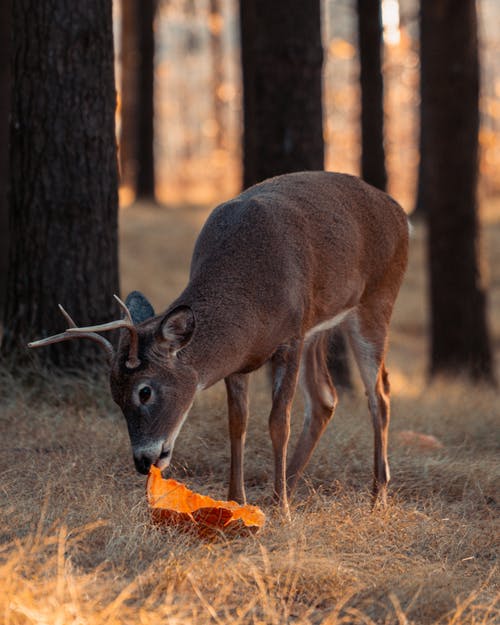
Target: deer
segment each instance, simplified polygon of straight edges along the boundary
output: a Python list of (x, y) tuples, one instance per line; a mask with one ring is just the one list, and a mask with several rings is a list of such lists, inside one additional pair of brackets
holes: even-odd
[[(104, 347), (109, 361), (111, 395), (126, 419), (136, 470), (146, 475), (153, 464), (164, 472), (171, 462), (174, 445), (198, 392), (224, 380), (226, 386), (231, 458), (230, 462), (228, 499), (246, 503), (243, 460), (249, 408), (249, 374), (267, 363), (271, 363), (272, 399), (269, 427), (274, 459), (274, 497), (282, 511), (289, 516), (289, 498), (334, 412), (339, 398), (326, 364), (328, 332), (337, 327), (347, 336), (365, 388), (374, 432), (374, 457), (372, 502), (386, 506), (390, 473), (388, 459), (388, 432), (390, 417), (390, 387), (385, 362), (391, 313), (407, 266), (409, 222), (401, 206), (387, 194), (348, 174), (319, 171), (284, 174), (261, 182), (212, 210), (194, 245), (187, 287), (167, 309), (158, 315), (142, 292), (133, 291), (124, 302), (115, 296), (124, 314), (120, 320), (79, 328), (67, 312), (60, 306), (69, 327), (62, 333), (30, 343), (29, 347), (36, 348), (62, 341), (87, 338)], [(292, 402), (298, 385), (303, 389), (305, 412), (302, 429), (288, 465), (287, 458)], [(120, 334), (116, 350), (100, 333), (118, 329)]]

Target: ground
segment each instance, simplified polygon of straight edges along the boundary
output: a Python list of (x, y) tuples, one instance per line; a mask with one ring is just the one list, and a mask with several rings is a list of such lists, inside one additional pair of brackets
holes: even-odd
[[(145, 498), (145, 477), (135, 474), (124, 420), (110, 398), (105, 376), (77, 379), (34, 370), (17, 377), (2, 370), (0, 380), (1, 457), (0, 564), (0, 613), (4, 624), (127, 624), (150, 623), (187, 624), (320, 625), (390, 623), (485, 625), (499, 620), (498, 600), (499, 470), (498, 466), (500, 406), (495, 389), (470, 386), (465, 380), (427, 382), (427, 333), (424, 229), (415, 223), (409, 270), (394, 314), (388, 361), (393, 396), (390, 453), (392, 476), (388, 509), (371, 512), (369, 492), (372, 464), (372, 432), (364, 396), (358, 383), (353, 395), (344, 395), (292, 503), (292, 521), (287, 523), (274, 513), (269, 499), (272, 476), (267, 420), (270, 404), (267, 377), (261, 372), (254, 377), (246, 460), (247, 495), (250, 502), (261, 506), (268, 518), (265, 528), (254, 537), (205, 541), (173, 529), (160, 530), (151, 524)], [(122, 292), (141, 288), (161, 311), (184, 285), (193, 241), (208, 212), (201, 208), (161, 209), (142, 205), (121, 210)], [(172, 475), (198, 491), (219, 498), (225, 498), (229, 456), (224, 389), (220, 384), (199, 396), (177, 442)], [(489, 262), (491, 329), (499, 363), (500, 330), (500, 203), (490, 202), (484, 212), (486, 255)], [(298, 396), (294, 410), (294, 437), (301, 425), (302, 401)], [(407, 431), (435, 436), (443, 447), (423, 443)]]

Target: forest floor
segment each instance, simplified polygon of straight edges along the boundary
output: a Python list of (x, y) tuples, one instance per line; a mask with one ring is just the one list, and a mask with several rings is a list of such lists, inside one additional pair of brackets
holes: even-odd
[[(484, 625), (500, 621), (498, 559), (500, 488), (499, 455), (500, 404), (496, 390), (470, 386), (463, 380), (427, 382), (427, 323), (424, 230), (416, 223), (411, 244), (410, 266), (394, 315), (388, 360), (393, 396), (390, 453), (392, 476), (388, 509), (370, 512), (372, 434), (366, 401), (358, 380), (353, 395), (344, 395), (292, 503), (292, 521), (287, 524), (274, 515), (269, 500), (272, 477), (271, 447), (266, 427), (270, 403), (267, 376), (258, 372), (254, 377), (246, 459), (247, 497), (266, 511), (267, 523), (261, 532), (251, 537), (206, 541), (171, 528), (162, 531), (151, 524), (145, 497), (145, 477), (135, 474), (124, 420), (110, 398), (106, 379), (55, 377), (38, 371), (17, 379), (3, 370), (0, 375), (0, 621), (6, 625), (183, 624), (319, 625), (393, 623)], [(184, 287), (193, 241), (208, 212), (202, 208), (164, 209), (136, 205), (121, 211), (122, 292), (141, 288), (161, 310)], [(219, 384), (199, 396), (177, 442), (171, 474), (194, 489), (217, 498), (225, 498), (229, 456), (224, 388)], [(500, 204), (488, 203), (484, 216), (486, 255), (489, 261), (491, 327), (498, 365), (500, 361)], [(298, 397), (294, 406), (293, 438), (301, 426), (302, 400)], [(406, 431), (434, 436), (443, 446), (429, 446)]]

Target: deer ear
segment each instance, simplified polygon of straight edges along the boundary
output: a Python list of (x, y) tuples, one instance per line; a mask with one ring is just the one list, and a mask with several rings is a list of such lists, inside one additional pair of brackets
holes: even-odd
[(175, 352), (183, 348), (189, 343), (195, 328), (195, 321), (193, 312), (188, 306), (180, 306), (169, 312), (160, 323), (160, 340), (167, 342), (170, 348)]
[(138, 291), (132, 291), (127, 297), (125, 303), (131, 314), (134, 324), (138, 324), (154, 316), (155, 314), (153, 307), (146, 297)]

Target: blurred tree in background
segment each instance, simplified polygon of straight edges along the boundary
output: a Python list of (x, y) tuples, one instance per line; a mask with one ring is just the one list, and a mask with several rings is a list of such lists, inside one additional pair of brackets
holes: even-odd
[(213, 115), (215, 132), (214, 137), (215, 148), (219, 150), (224, 148), (224, 112), (225, 104), (221, 96), (221, 89), (224, 82), (222, 33), (223, 35), (223, 17), (222, 13), (221, 0), (209, 0), (209, 21), (210, 45), (212, 60), (212, 69), (213, 83), (212, 87), (213, 105)]
[(360, 64), (361, 112), (361, 176), (365, 181), (382, 190), (386, 190), (387, 178), (385, 163), (384, 134), (384, 93), (382, 71), (382, 23), (381, 4), (380, 0), (357, 0), (358, 24), (358, 44)]
[(10, 22), (11, 2), (0, 2), (0, 9), (0, 319), (5, 304), (6, 286), (6, 279), (8, 267), (9, 230), (8, 209), (8, 166), (9, 162), (8, 145), (11, 82), (10, 77), (10, 56), (11, 26)]
[(154, 28), (157, 0), (122, 0), (121, 5), (122, 16), (121, 27), (121, 113), (120, 158), (121, 183), (130, 188), (137, 199), (155, 201), (154, 119), (154, 53), (155, 49)]
[(486, 289), (481, 276), (479, 229), (477, 208), (479, 105), (479, 69), (476, 4), (475, 0), (422, 0), (420, 17), (421, 37), (421, 136), (420, 199), (429, 227), (429, 261), (431, 308), (431, 374), (444, 373), (450, 374), (465, 373), (475, 379), (493, 380), (492, 354), (486, 319)]
[(243, 184), (245, 188), (272, 176), (288, 172), (307, 170), (321, 170), (324, 166), (323, 119), (322, 114), (322, 74), (323, 52), (321, 39), (320, 0), (309, 2), (278, 0), (271, 2), (264, 0), (240, 0), (243, 86)]
[[(241, 48), (243, 84), (243, 184), (245, 188), (273, 176), (289, 172), (308, 170), (322, 170), (324, 166), (323, 113), (322, 106), (322, 79), (323, 49), (321, 35), (321, 8), (319, 0), (306, 3), (297, 1), (277, 0), (270, 2), (263, 0), (240, 0)], [(329, 368), (336, 385), (350, 387), (351, 383), (345, 339), (340, 331), (332, 331), (329, 352)]]
[[(408, 208), (413, 204), (419, 149), (417, 142), (418, 80), (421, 60), (421, 118), (418, 211), (428, 215), (432, 329), (431, 372), (465, 372), (477, 379), (493, 379), (492, 350), (486, 322), (486, 291), (480, 274), (477, 177), (490, 195), (498, 190), (500, 83), (498, 78), (500, 39), (492, 26), (499, 11), (493, 0), (476, 4), (471, 0), (359, 0), (347, 3), (336, 0), (316, 0), (310, 3), (254, 0), (162, 0), (124, 0), (114, 5), (121, 46), (121, 120), (120, 149), (122, 180), (140, 199), (207, 204), (226, 199), (237, 191), (242, 162), (244, 187), (283, 172), (323, 168), (326, 150), (328, 168), (360, 174), (370, 183), (389, 191)], [(4, 351), (34, 337), (61, 329), (54, 305), (60, 300), (83, 323), (112, 316), (111, 292), (117, 288), (116, 247), (116, 182), (113, 63), (110, 0), (67, 13), (60, 0), (26, 1), (23, 11), (16, 5), (13, 26), (9, 25), (10, 2), (0, 4), (0, 58), (6, 58), (13, 29), (14, 81), (11, 121), (11, 233), (7, 227), (7, 132), (10, 64), (2, 63), (0, 82), (0, 306), (6, 280), (6, 250), (12, 237)], [(342, 336), (337, 334), (339, 343), (330, 349), (330, 364), (336, 384), (350, 384)], [(51, 360), (77, 362), (76, 352), (92, 356), (94, 345), (56, 346), (47, 352)], [(476, 5), (482, 12), (482, 58), (486, 67), (479, 127), (478, 90), (479, 76)], [(478, 169), (478, 134), (481, 141), (481, 173)], [(154, 121), (154, 89), (159, 93)], [(326, 55), (321, 41), (322, 24)]]
[[(64, 0), (28, 0), (12, 3), (13, 81), (12, 115), (10, 129), (10, 206), (11, 238), (7, 301), (2, 348), (4, 353), (25, 352), (27, 340), (57, 333), (67, 326), (56, 306), (61, 302), (79, 325), (114, 317), (118, 314), (111, 294), (118, 291), (117, 227), (117, 163), (114, 119), (116, 100), (114, 77), (112, 10), (111, 0), (89, 0), (84, 3), (69, 4)], [(84, 361), (96, 359), (97, 349), (91, 341), (71, 341), (41, 350), (39, 356), (45, 361), (68, 367), (79, 367)]]

